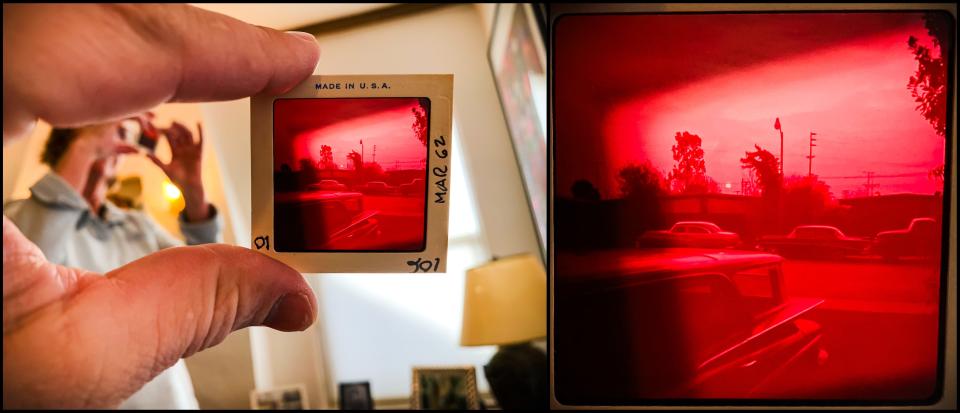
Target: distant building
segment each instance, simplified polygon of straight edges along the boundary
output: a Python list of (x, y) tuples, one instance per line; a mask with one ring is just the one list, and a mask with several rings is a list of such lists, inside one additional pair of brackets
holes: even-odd
[(942, 217), (943, 195), (907, 194), (884, 195), (841, 199), (838, 203), (848, 207), (848, 219), (850, 228), (858, 233), (874, 235), (878, 232), (888, 230), (905, 228), (913, 218), (924, 217), (930, 217), (939, 221)]

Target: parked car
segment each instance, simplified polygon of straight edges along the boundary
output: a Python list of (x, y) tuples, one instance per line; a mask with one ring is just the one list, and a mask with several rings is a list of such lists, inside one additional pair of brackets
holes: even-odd
[(423, 195), (425, 188), (425, 181), (419, 178), (415, 178), (410, 182), (399, 185), (398, 190), (401, 194), (406, 195)]
[(308, 190), (333, 191), (347, 191), (347, 186), (335, 180), (321, 180), (320, 182), (308, 185)]
[(760, 249), (787, 257), (815, 258), (824, 259), (836, 259), (848, 256), (865, 254), (871, 243), (869, 239), (848, 236), (835, 227), (820, 225), (803, 225), (795, 227), (787, 236), (764, 236), (759, 239), (758, 244)]
[(370, 181), (360, 187), (359, 189), (363, 194), (372, 195), (388, 195), (396, 193), (396, 188), (382, 181)]
[(882, 256), (888, 260), (894, 260), (903, 257), (935, 257), (940, 253), (941, 243), (941, 225), (931, 218), (914, 218), (906, 229), (895, 230), (879, 232), (876, 236), (871, 251)]
[(274, 210), (274, 234), (276, 250), (282, 252), (297, 252), (358, 249), (370, 249), (366, 247), (375, 244), (381, 236), (378, 211), (364, 210), (362, 193), (352, 192), (316, 192), (282, 193), (275, 195)]
[(776, 393), (797, 384), (796, 380), (817, 375), (827, 358), (820, 325), (805, 317), (824, 300), (816, 298), (790, 298), (783, 291), (782, 257), (768, 253), (671, 248), (639, 250), (618, 250), (579, 254), (562, 254), (557, 257), (554, 329), (554, 370), (558, 401), (574, 404), (633, 404), (646, 399), (711, 398), (746, 398)]
[(691, 247), (714, 248), (730, 248), (740, 244), (740, 237), (736, 233), (724, 231), (714, 223), (701, 221), (681, 221), (674, 224), (669, 230), (657, 231), (648, 231), (641, 235), (637, 242), (637, 246), (642, 247)]

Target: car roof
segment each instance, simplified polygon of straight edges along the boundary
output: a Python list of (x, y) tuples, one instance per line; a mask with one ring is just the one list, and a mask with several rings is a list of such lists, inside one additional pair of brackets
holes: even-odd
[(697, 248), (659, 248), (655, 249), (623, 249), (583, 253), (570, 253), (558, 254), (555, 263), (557, 281), (565, 283), (600, 282), (616, 283), (625, 281), (652, 280), (696, 273), (746, 268), (780, 263), (784, 260), (779, 255), (749, 251), (703, 249)]
[(674, 225), (678, 225), (682, 224), (687, 225), (687, 224), (700, 225), (717, 226), (717, 224), (711, 222), (705, 221), (679, 221), (674, 224)]
[(305, 195), (301, 193), (277, 193), (274, 197), (276, 203), (297, 203), (305, 201), (334, 201), (340, 199), (358, 198), (362, 197), (362, 194), (357, 192), (335, 192), (329, 191), (326, 193), (311, 193)]
[(794, 228), (797, 229), (822, 229), (839, 230), (839, 229), (833, 226), (821, 225), (801, 225)]

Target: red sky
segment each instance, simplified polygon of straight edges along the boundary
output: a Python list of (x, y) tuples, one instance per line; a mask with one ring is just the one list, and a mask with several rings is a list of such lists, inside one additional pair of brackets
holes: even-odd
[(404, 168), (426, 159), (426, 148), (417, 138), (411, 127), (415, 120), (411, 110), (421, 104), (419, 98), (384, 98), (380, 99), (294, 99), (278, 100), (275, 109), (275, 170), (283, 163), (289, 163), (295, 170), (298, 159), (313, 158), (319, 161), (321, 145), (328, 145), (332, 147), (335, 162), (343, 168), (353, 168), (346, 158), (352, 149), (361, 152), (360, 140), (363, 140), (365, 162), (372, 162), (374, 149), (376, 145), (376, 162), (382, 165), (384, 169), (392, 169), (398, 160)]
[(755, 143), (779, 156), (779, 134), (772, 126), (778, 116), (785, 132), (785, 173), (806, 175), (809, 131), (818, 133), (813, 168), (839, 198), (844, 190), (861, 189), (865, 179), (839, 179), (830, 177), (859, 176), (870, 170), (879, 175), (914, 174), (908, 178), (878, 179), (880, 193), (912, 192), (931, 193), (939, 189), (925, 174), (944, 161), (944, 141), (918, 112), (906, 84), (918, 66), (906, 44), (910, 34), (930, 45), (920, 14), (897, 13), (844, 14), (748, 15), (650, 15), (566, 17), (557, 28), (555, 75), (557, 193), (565, 196), (574, 180), (586, 178), (596, 183), (605, 196), (616, 196), (615, 172), (626, 163), (648, 160), (666, 174), (674, 164), (670, 150), (675, 132), (689, 131), (702, 137), (707, 174), (722, 185), (730, 181), (735, 192), (746, 174), (738, 161)]

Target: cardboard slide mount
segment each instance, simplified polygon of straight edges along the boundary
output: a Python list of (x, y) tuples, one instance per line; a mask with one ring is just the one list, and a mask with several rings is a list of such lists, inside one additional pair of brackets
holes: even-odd
[[(313, 76), (283, 95), (258, 95), (251, 98), (252, 214), (251, 248), (287, 264), (303, 273), (445, 273), (446, 263), (452, 146), (452, 109), (453, 75), (365, 75), (333, 76), (319, 75)], [(359, 249), (355, 250), (277, 250), (275, 219), (275, 179), (274, 154), (275, 108), (278, 100), (291, 99), (329, 99), (333, 102), (350, 100), (354, 98), (415, 98), (428, 100), (425, 184), (424, 196), (425, 230), (422, 250)], [(312, 218), (303, 217), (303, 226), (309, 228)]]

